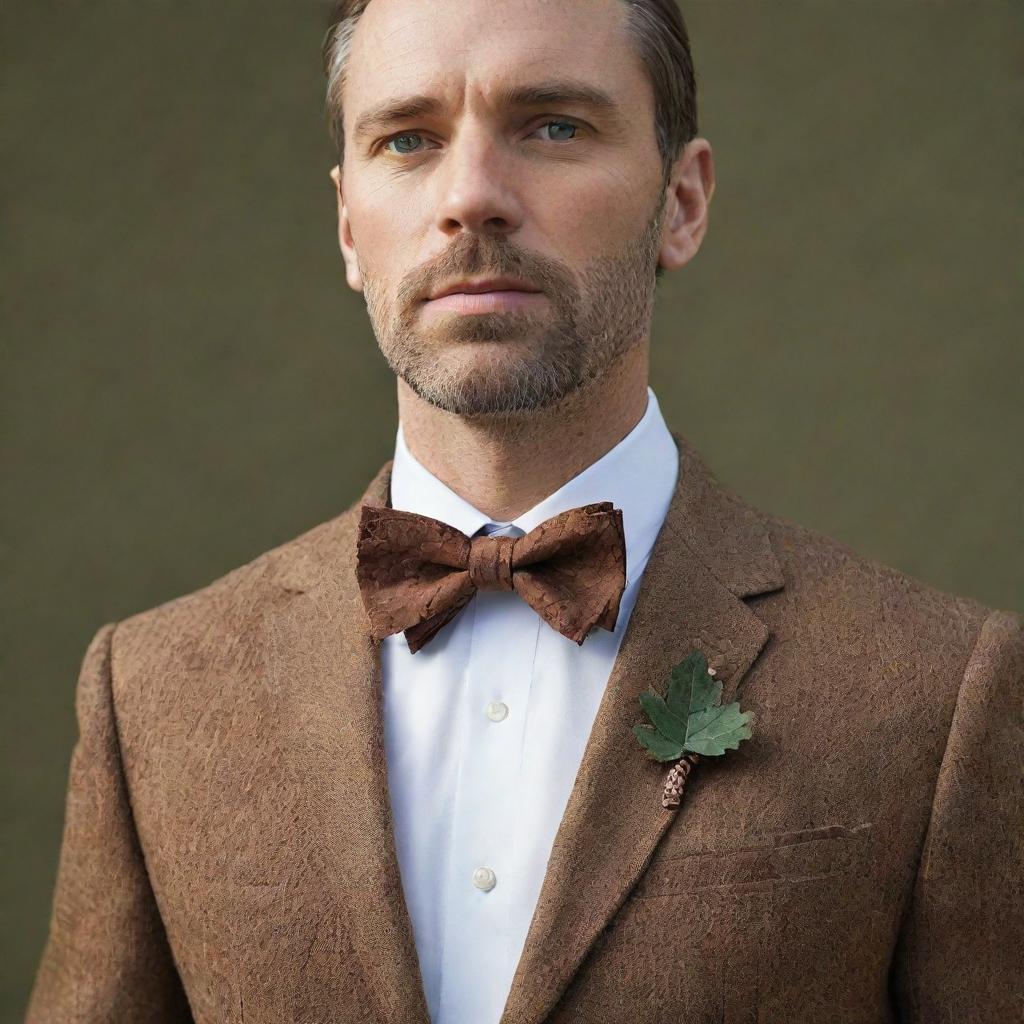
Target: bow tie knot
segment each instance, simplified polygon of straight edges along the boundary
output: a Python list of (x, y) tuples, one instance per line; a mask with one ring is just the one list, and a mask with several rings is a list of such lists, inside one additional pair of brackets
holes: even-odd
[(467, 566), (470, 580), (477, 590), (486, 590), (513, 591), (513, 552), (519, 537), (507, 536), (479, 535), (471, 538)]
[(626, 554), (621, 510), (607, 500), (573, 508), (548, 519), (523, 536), (481, 535), (470, 538), (444, 521), (387, 506), (362, 505), (359, 527), (356, 574), (372, 633), (376, 640), (403, 630), (413, 654), (425, 644), (479, 591), (515, 591), (551, 626), (580, 645), (594, 626), (613, 631), (626, 581)]

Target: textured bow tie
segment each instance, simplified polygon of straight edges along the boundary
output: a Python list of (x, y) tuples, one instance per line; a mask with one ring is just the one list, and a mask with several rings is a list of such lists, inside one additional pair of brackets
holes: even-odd
[(580, 645), (594, 625), (613, 631), (625, 582), (626, 556), (621, 510), (607, 500), (570, 509), (546, 520), (523, 536), (469, 536), (437, 519), (384, 506), (362, 505), (357, 548), (357, 579), (375, 639), (404, 630), (411, 652), (419, 650), (480, 590), (516, 591), (551, 626)]

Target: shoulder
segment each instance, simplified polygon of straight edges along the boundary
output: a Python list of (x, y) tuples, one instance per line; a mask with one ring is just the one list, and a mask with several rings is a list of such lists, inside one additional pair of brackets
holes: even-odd
[[(948, 592), (827, 535), (775, 515), (761, 515), (785, 583), (780, 589), (748, 598), (750, 608), (771, 631), (764, 656), (749, 685), (766, 720), (781, 723), (780, 746), (792, 753), (793, 745), (813, 751), (816, 765), (841, 763), (851, 779), (875, 778), (881, 791), (900, 791), (901, 802), (877, 807), (844, 790), (844, 795), (864, 821), (890, 821), (896, 830), (899, 816), (917, 827), (927, 823), (908, 808), (929, 806), (940, 766), (950, 743), (992, 745), (1007, 733), (1008, 709), (1019, 708), (1024, 681), (1024, 622), (1017, 612), (992, 606), (970, 596)], [(1010, 747), (1000, 739), (1002, 754), (992, 756), (1006, 757)]]
[(985, 628), (1020, 634), (1022, 618), (1014, 611), (993, 607), (973, 597), (949, 592), (858, 550), (833, 537), (774, 514), (758, 512), (786, 582), (782, 589), (755, 599), (772, 625), (784, 634), (797, 635), (811, 646), (843, 651), (848, 658), (862, 658), (865, 666), (882, 661), (892, 669), (958, 682)]
[(113, 647), (113, 671), (165, 664), (169, 661), (207, 662), (217, 650), (239, 649), (257, 636), (268, 610), (313, 587), (353, 547), (358, 518), (358, 499), (341, 513), (268, 550), (195, 590), (124, 618), (114, 624)]

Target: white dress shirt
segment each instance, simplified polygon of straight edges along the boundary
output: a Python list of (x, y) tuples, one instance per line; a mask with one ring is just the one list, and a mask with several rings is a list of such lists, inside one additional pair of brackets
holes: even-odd
[(431, 1019), (436, 1024), (495, 1024), (501, 1016), (541, 888), (548, 858), (653, 544), (662, 525), (676, 484), (679, 454), (650, 387), (646, 412), (630, 433), (602, 457), (510, 523), (495, 523), (435, 477), (409, 452), (399, 423), (391, 481), (391, 506), (442, 520), (469, 536), (481, 531), (519, 537), (560, 511), (607, 499), (623, 511), (627, 582), (614, 632), (595, 627), (581, 646), (554, 630), (515, 592), (481, 591), (415, 655), (400, 631), (382, 643), (385, 746), (398, 859)]

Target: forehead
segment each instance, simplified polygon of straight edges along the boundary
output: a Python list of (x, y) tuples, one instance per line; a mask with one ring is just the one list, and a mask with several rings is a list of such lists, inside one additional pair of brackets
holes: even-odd
[(372, 0), (357, 24), (346, 71), (343, 108), (348, 129), (363, 110), (392, 98), (428, 93), (447, 103), (499, 102), (518, 86), (555, 79), (570, 79), (614, 96), (626, 108), (641, 101), (647, 85), (646, 73), (632, 45), (626, 24), (627, 10), (622, 0)]

